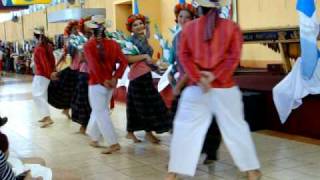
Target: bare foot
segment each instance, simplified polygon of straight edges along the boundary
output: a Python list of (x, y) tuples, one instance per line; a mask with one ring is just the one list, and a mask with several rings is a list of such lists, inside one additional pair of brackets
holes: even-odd
[(92, 141), (88, 144), (91, 146), (96, 148), (100, 148), (102, 146), (100, 146), (98, 141)]
[(174, 173), (168, 173), (166, 177), (165, 176), (165, 180), (177, 180), (177, 175)]
[(120, 150), (121, 148), (122, 147), (118, 144), (113, 144), (115, 145), (112, 145), (104, 150), (105, 151), (100, 152), (103, 154), (111, 154)]
[(82, 126), (81, 126), (79, 130), (79, 133), (85, 135), (86, 133), (86, 127)]
[(134, 143), (138, 143), (143, 142), (137, 138), (134, 134), (135, 133), (129, 132), (128, 133), (126, 136), (127, 139), (129, 139), (133, 140)]
[(262, 173), (258, 170), (254, 170), (252, 171), (248, 171), (248, 180), (260, 180), (262, 177)]
[(69, 114), (69, 109), (65, 109), (62, 111), (62, 115), (63, 114), (69, 119), (71, 119), (70, 112)]
[(45, 122), (47, 117), (45, 117), (40, 120), (37, 121), (39, 122)]
[(152, 132), (146, 132), (145, 137), (145, 139), (154, 144), (159, 144), (160, 143), (160, 139), (159, 139), (152, 134)]
[(43, 128), (46, 128), (53, 124), (54, 123), (50, 117), (46, 117), (42, 123), (43, 124), (39, 127)]

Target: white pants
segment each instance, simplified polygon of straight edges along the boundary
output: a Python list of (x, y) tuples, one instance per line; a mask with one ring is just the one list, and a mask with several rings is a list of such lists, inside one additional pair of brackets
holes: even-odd
[(185, 89), (180, 100), (177, 113), (174, 122), (174, 127), (170, 153), (169, 172), (171, 172), (193, 176), (194, 176), (206, 133), (211, 123), (213, 114), (216, 116), (217, 122), (223, 138), (224, 142), (229, 150), (234, 161), (241, 171), (245, 171), (259, 169), (260, 166), (257, 157), (254, 145), (251, 137), (249, 128), (247, 123), (244, 119), (242, 99), (241, 93), (238, 87), (226, 88), (212, 88), (208, 93), (204, 93), (200, 87), (196, 86), (190, 86)]
[(100, 139), (101, 135), (107, 141), (109, 145), (117, 144), (118, 143), (117, 136), (114, 129), (109, 113), (109, 109), (108, 107), (112, 94), (112, 89), (108, 89), (101, 85), (90, 85), (89, 88), (89, 102), (92, 109), (89, 122), (87, 128), (86, 133), (90, 136), (93, 141), (97, 141)]
[(40, 115), (40, 119), (44, 118), (45, 117), (50, 116), (49, 106), (48, 101), (48, 88), (50, 81), (50, 80), (45, 77), (35, 75), (33, 79), (32, 86), (32, 91), (33, 99)]

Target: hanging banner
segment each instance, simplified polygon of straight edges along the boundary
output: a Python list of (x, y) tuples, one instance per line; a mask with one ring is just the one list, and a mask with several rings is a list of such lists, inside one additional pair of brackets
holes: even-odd
[(2, 0), (2, 4), (5, 6), (17, 6), (26, 5), (41, 4), (47, 4), (51, 3), (52, 0)]
[(4, 13), (12, 11), (27, 9), (28, 9), (29, 6), (28, 5), (14, 6), (4, 6), (2, 3), (2, 1), (0, 1), (0, 13)]

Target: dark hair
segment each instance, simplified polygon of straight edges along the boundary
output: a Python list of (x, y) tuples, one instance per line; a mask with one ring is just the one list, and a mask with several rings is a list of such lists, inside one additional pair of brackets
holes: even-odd
[(198, 6), (197, 12), (198, 10), (198, 15), (201, 16), (201, 15), (205, 15), (210, 12), (210, 10), (214, 9), (219, 12), (220, 12), (220, 10), (216, 8), (204, 7), (200, 6), (199, 8)]
[(38, 40), (40, 39), (40, 34), (38, 34), (34, 33), (35, 38)]
[(93, 34), (96, 38), (97, 37), (101, 36), (102, 38), (106, 38), (105, 32), (106, 28), (104, 27), (98, 27), (100, 28), (93, 29)]
[(34, 33), (34, 35), (39, 42), (40, 40), (41, 44), (45, 47), (46, 52), (46, 56), (49, 57), (50, 57), (49, 48), (50, 46), (53, 47), (53, 42), (49, 40), (50, 39), (45, 36), (46, 35), (40, 34), (38, 34)]
[(104, 60), (106, 56), (105, 51), (104, 43), (103, 39), (107, 38), (106, 37), (106, 36), (105, 32), (106, 28), (102, 26), (101, 27), (94, 29), (93, 30), (93, 34), (95, 38), (100, 37), (97, 41), (98, 44), (97, 45), (98, 50), (99, 62), (102, 64), (104, 64)]
[(0, 151), (4, 152), (3, 153), (7, 152), (9, 147), (9, 143), (8, 139), (6, 135), (0, 132)]

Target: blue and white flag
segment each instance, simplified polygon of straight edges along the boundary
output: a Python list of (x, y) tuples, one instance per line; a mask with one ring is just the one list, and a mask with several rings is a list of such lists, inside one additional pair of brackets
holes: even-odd
[(138, 15), (140, 13), (139, 10), (138, 0), (134, 0), (133, 10), (133, 14), (136, 15)]
[(303, 98), (311, 94), (320, 94), (320, 66), (317, 43), (317, 38), (319, 31), (319, 25), (317, 21), (316, 11), (315, 0), (297, 0), (297, 9), (299, 13), (300, 19), (300, 27), (301, 49), (301, 56), (302, 57), (298, 58), (291, 71), (284, 79), (273, 88), (273, 99), (281, 121), (284, 125), (291, 113), (293, 109), (296, 109), (301, 106), (303, 102)]
[(317, 37), (319, 33), (319, 25), (317, 19), (316, 6), (315, 1), (317, 0), (297, 0), (297, 5), (296, 7), (298, 11), (300, 19), (300, 31), (301, 53), (301, 61), (302, 75), (303, 79), (308, 80), (312, 78), (318, 62), (318, 56)]

